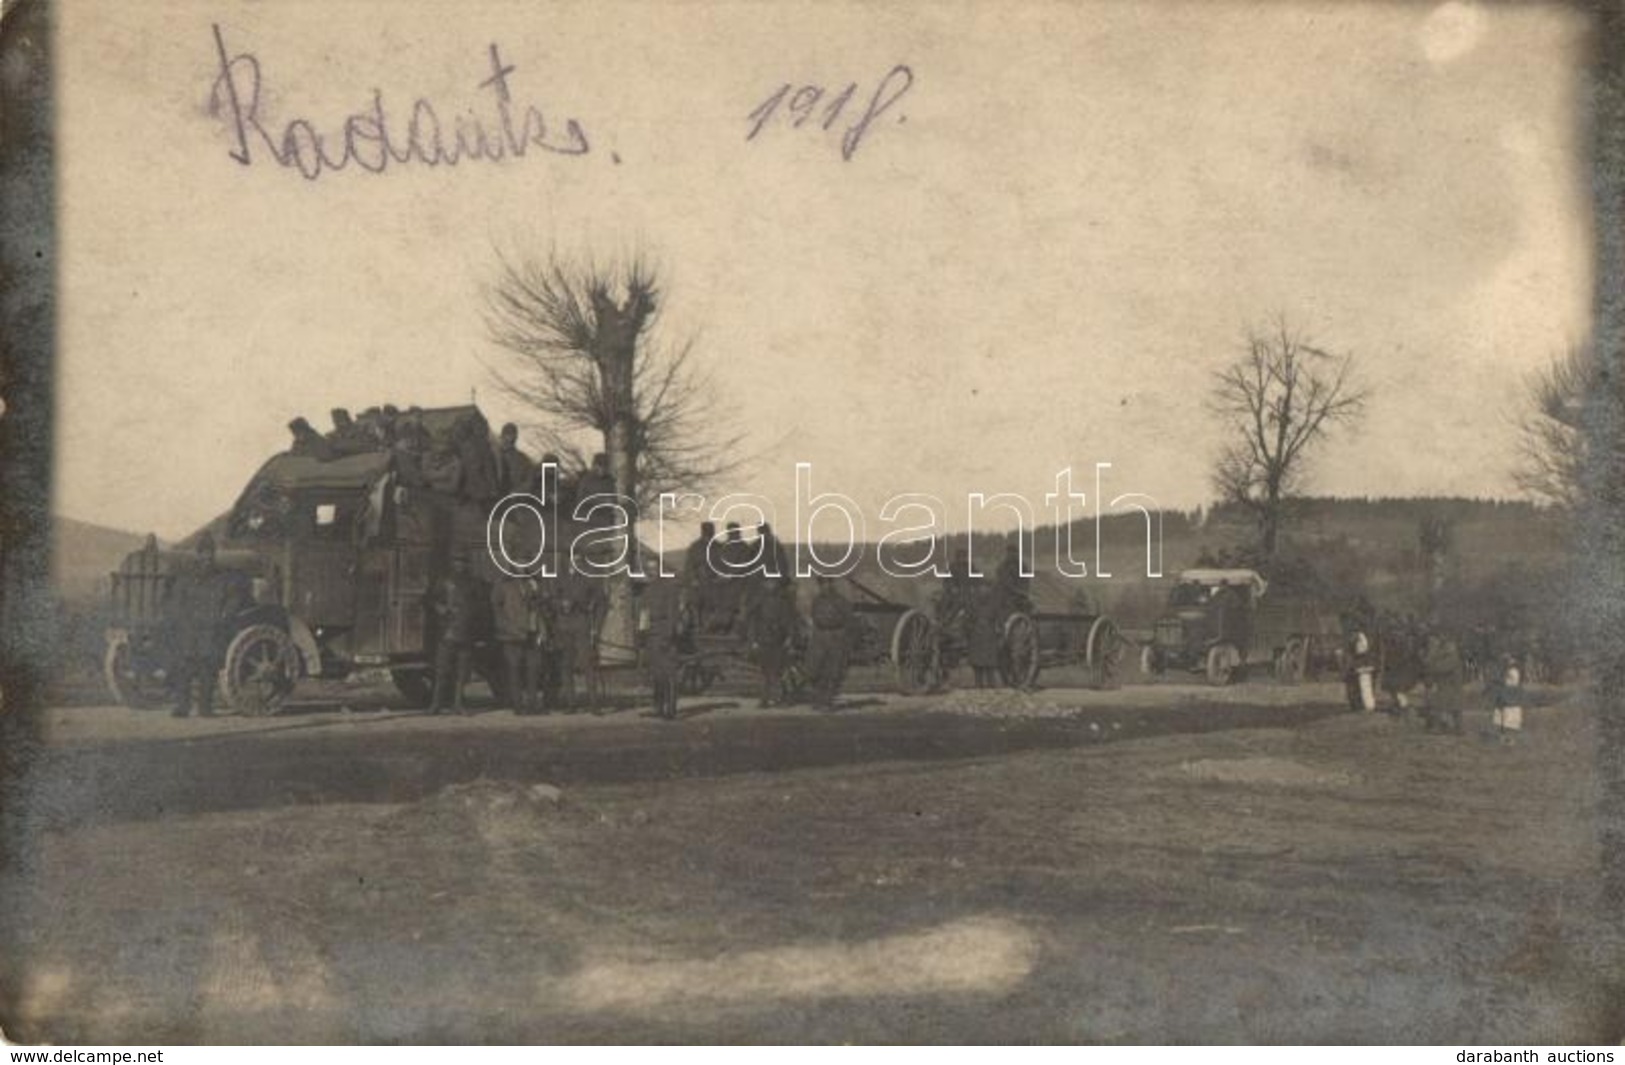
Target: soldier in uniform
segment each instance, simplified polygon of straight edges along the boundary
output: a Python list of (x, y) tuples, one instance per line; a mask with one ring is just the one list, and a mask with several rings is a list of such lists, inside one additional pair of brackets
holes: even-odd
[(453, 428), (453, 447), (461, 468), (462, 479), (461, 494), (465, 499), (483, 504), (494, 502), (497, 497), (497, 479), (495, 458), (489, 439), (489, 427), (482, 416), (472, 413), (461, 417)]
[(644, 646), (644, 659), (653, 695), (655, 714), (663, 719), (670, 720), (676, 719), (681, 668), (682, 613), (681, 592), (669, 582), (658, 582), (645, 593), (640, 627)]
[(1421, 667), (1426, 686), (1427, 698), (1426, 731), (1459, 735), (1463, 732), (1464, 668), (1458, 645), (1443, 633), (1435, 631), (1427, 635)]
[(966, 611), (969, 621), (967, 637), (967, 660), (973, 671), (975, 685), (979, 690), (998, 686), (996, 676), (1000, 643), (1000, 627), (1008, 612), (1004, 609), (1005, 593), (999, 588), (990, 589), (979, 582), (969, 582)]
[(1019, 546), (1012, 542), (1007, 544), (1005, 554), (995, 575), (996, 597), (1000, 600), (998, 605), (1003, 614), (1032, 612), (1032, 600), (1030, 591), (1031, 579), (1022, 572)]
[(314, 458), (320, 461), (328, 461), (336, 456), (329, 442), (317, 432), (305, 417), (297, 417), (288, 423), (288, 428), (294, 439), (288, 451), (291, 455)]
[(534, 463), (517, 447), (518, 429), (514, 423), (506, 423), (500, 431), (499, 444), (494, 457), (495, 466), (496, 494), (499, 498), (515, 492), (528, 491), (535, 476)]
[(762, 562), (769, 580), (774, 580), (786, 585), (791, 584), (794, 576), (791, 566), (791, 562), (787, 551), (768, 523), (764, 522), (758, 525), (757, 535), (761, 545), (760, 551)]
[(232, 585), (215, 564), (215, 543), (206, 531), (196, 543), (194, 563), (178, 574), (168, 599), (174, 686), (178, 700), (172, 716), (186, 718), (195, 704), (199, 716), (212, 717), (224, 624), (232, 608)]
[(794, 592), (789, 586), (753, 579), (747, 597), (745, 611), (745, 629), (751, 653), (760, 672), (762, 685), (759, 707), (764, 708), (779, 705), (783, 698), (783, 676), (791, 641), (795, 633), (796, 615), (793, 598)]
[(683, 579), (689, 602), (695, 613), (696, 626), (702, 632), (708, 632), (712, 614), (716, 612), (718, 575), (711, 565), (708, 553), (710, 545), (715, 538), (716, 530), (713, 522), (706, 521), (701, 524), (698, 538), (686, 549), (683, 574)]
[(500, 646), (506, 687), (512, 709), (516, 714), (527, 715), (540, 712), (539, 692), (541, 645), (544, 640), (539, 586), (535, 577), (504, 577), (493, 583), (491, 593), (493, 633)]
[(577, 683), (584, 689), (589, 706), (596, 700), (597, 664), (595, 638), (602, 591), (599, 580), (577, 572), (575, 564), (567, 564), (554, 580), (557, 586), (554, 607), (558, 676), (559, 704), (569, 709), (577, 708)]
[(451, 685), (454, 710), (465, 713), (464, 691), (468, 678), (474, 644), (485, 636), (484, 629), (486, 594), (466, 555), (459, 554), (454, 558), (452, 572), (442, 579), (435, 590), (431, 605), (440, 627), (440, 637), (436, 648), (434, 693), (429, 714), (438, 714), (446, 710), (446, 688)]
[(726, 525), (726, 536), (719, 549), (720, 580), (716, 586), (717, 609), (713, 621), (718, 627), (713, 631), (731, 631), (741, 613), (754, 552), (753, 547), (744, 541), (741, 527), (735, 521)]
[(935, 603), (935, 612), (939, 626), (951, 641), (963, 646), (968, 643), (971, 612), (974, 591), (970, 568), (969, 552), (958, 548), (950, 565), (949, 574), (943, 581)]
[(849, 636), (853, 615), (851, 604), (840, 594), (835, 578), (819, 575), (817, 593), (811, 606), (813, 629), (808, 652), (808, 667), (811, 676), (814, 708), (832, 711), (846, 674)]

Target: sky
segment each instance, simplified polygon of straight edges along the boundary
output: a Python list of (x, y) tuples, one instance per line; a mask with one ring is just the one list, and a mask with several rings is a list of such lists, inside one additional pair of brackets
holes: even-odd
[[(60, 296), (56, 512), (76, 519), (177, 538), (228, 507), (298, 414), (324, 426), (329, 408), (480, 402), (495, 423), (526, 415), (496, 393), (480, 295), (501, 254), (648, 255), (664, 272), (663, 340), (694, 340), (697, 364), (715, 380), (719, 431), (741, 434), (747, 466), (718, 490), (766, 495), (789, 530), (797, 462), (812, 463), (814, 491), (844, 491), (870, 516), (897, 493), (937, 494), (962, 529), (968, 492), (1012, 492), (1039, 502), (1065, 466), (1092, 495), (1094, 464), (1109, 461), (1105, 495), (1140, 492), (1171, 508), (1209, 503), (1208, 467), (1224, 436), (1204, 404), (1212, 374), (1238, 355), (1248, 326), (1284, 319), (1325, 348), (1353, 355), (1373, 398), (1361, 429), (1326, 441), (1308, 487), (1330, 495), (1511, 495), (1516, 395), (1525, 374), (1586, 334), (1592, 281), (1582, 113), (1585, 22), (1562, 7), (1335, 3), (186, 3), (153, 5), (71, 0), (58, 9)], [(416, 161), (302, 177), (253, 140), (243, 166), (230, 109), (211, 108), (224, 47), (260, 64), (259, 123), (277, 138), (298, 118), (330, 138), (379, 94), (394, 129), (404, 129), (416, 98), (496, 124), (490, 48), (497, 45), (514, 105), (536, 105), (559, 145), (574, 118), (589, 150), (429, 168)], [(822, 109), (850, 82), (858, 87), (827, 131), (822, 110), (797, 129), (783, 105), (750, 140), (751, 114), (781, 86), (823, 85)], [(842, 140), (897, 65), (913, 77), (843, 158)]]

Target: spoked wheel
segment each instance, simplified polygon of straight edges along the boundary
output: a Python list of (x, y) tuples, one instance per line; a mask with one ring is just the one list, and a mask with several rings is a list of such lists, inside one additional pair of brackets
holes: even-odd
[(1009, 687), (1026, 690), (1034, 687), (1040, 670), (1040, 647), (1036, 623), (1029, 615), (1013, 614), (1005, 621), (999, 653), (999, 672), (1002, 680)]
[(222, 688), (228, 702), (240, 714), (247, 716), (267, 715), (275, 712), (292, 691), (299, 676), (298, 654), (286, 632), (274, 624), (257, 624), (244, 629), (233, 638), (227, 650), (221, 676)]
[(899, 620), (893, 632), (891, 654), (899, 690), (906, 695), (935, 690), (941, 683), (941, 668), (938, 650), (936, 626), (929, 615), (918, 609), (910, 609)]
[(391, 678), (397, 690), (405, 700), (409, 707), (418, 709), (427, 708), (432, 700), (434, 687), (434, 676), (431, 670), (391, 670)]
[(1092, 622), (1087, 639), (1086, 650), (1086, 661), (1091, 670), (1096, 688), (1104, 690), (1114, 689), (1119, 685), (1122, 660), (1125, 650), (1125, 644), (1114, 622), (1107, 618), (1101, 617)]
[(133, 709), (152, 709), (162, 706), (168, 691), (166, 681), (159, 678), (154, 670), (142, 668), (128, 634), (120, 632), (109, 637), (104, 656), (104, 678), (110, 693), (115, 701)]

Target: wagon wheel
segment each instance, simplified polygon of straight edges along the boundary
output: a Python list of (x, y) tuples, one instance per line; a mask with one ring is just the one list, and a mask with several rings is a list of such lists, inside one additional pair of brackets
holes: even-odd
[(1114, 622), (1105, 617), (1099, 617), (1091, 625), (1086, 642), (1086, 663), (1091, 669), (1095, 686), (1102, 690), (1113, 690), (1119, 685), (1122, 658), (1125, 652), (1125, 644)]
[(104, 678), (110, 693), (116, 702), (133, 709), (151, 709), (161, 706), (167, 693), (167, 683), (153, 675), (153, 671), (140, 669), (134, 649), (127, 633), (120, 632), (109, 636), (103, 660)]
[(891, 657), (900, 691), (905, 694), (913, 694), (936, 689), (941, 683), (941, 670), (936, 625), (926, 612), (916, 608), (905, 612), (894, 627), (891, 644)]
[(247, 716), (267, 715), (275, 712), (293, 689), (299, 674), (298, 654), (286, 632), (274, 624), (257, 624), (245, 628), (233, 638), (227, 650), (221, 674), (222, 689), (230, 705), (240, 714)]
[(999, 670), (1001, 678), (1007, 686), (1023, 690), (1034, 688), (1040, 669), (1040, 647), (1036, 624), (1030, 616), (1023, 614), (1013, 614), (1005, 621), (999, 652)]

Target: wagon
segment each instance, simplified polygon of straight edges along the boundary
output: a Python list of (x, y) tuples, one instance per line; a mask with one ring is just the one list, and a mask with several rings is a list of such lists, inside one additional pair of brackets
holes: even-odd
[[(1107, 616), (1080, 612), (1046, 612), (1024, 607), (1011, 611), (1000, 625), (998, 671), (1004, 684), (1021, 690), (1035, 686), (1042, 669), (1081, 663), (1091, 670), (1095, 686), (1108, 689), (1116, 684), (1125, 644), (1116, 625)], [(943, 625), (934, 610), (896, 603), (848, 576), (847, 581), (864, 597), (853, 604), (868, 638), (859, 645), (867, 650), (867, 661), (891, 664), (899, 691), (909, 694), (939, 690), (964, 656), (964, 641), (948, 626)]]

